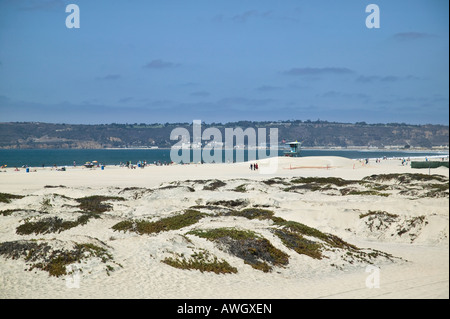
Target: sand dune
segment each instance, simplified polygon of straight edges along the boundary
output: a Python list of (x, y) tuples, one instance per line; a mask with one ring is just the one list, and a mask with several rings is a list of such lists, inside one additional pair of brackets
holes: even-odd
[[(0, 174), (0, 292), (1, 298), (448, 298), (449, 261), (448, 257), (449, 213), (448, 169), (420, 170), (401, 165), (399, 159), (368, 163), (336, 157), (286, 158), (282, 157), (272, 161), (258, 161), (260, 172), (249, 170), (249, 163), (152, 166), (141, 169), (130, 169), (110, 166), (104, 169), (68, 168), (65, 172), (40, 168), (32, 169), (30, 173), (5, 169)], [(378, 279), (379, 287), (372, 288), (370, 279)], [(177, 263), (184, 268), (205, 267), (200, 270), (176, 268)]]

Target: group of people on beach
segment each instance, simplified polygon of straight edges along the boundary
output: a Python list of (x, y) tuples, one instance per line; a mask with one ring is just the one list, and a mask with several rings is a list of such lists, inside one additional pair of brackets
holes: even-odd
[[(126, 163), (122, 163), (122, 161), (119, 166), (122, 167), (126, 167), (132, 169), (140, 168), (144, 168), (147, 166), (151, 165), (153, 164), (149, 163), (145, 160), (143, 161), (137, 161), (136, 164), (133, 164), (132, 161), (126, 161)], [(157, 166), (164, 166), (172, 164), (174, 162), (168, 162), (164, 161), (164, 162), (159, 161), (155, 161), (154, 160), (153, 165)]]
[(253, 164), (252, 162), (250, 165), (250, 169), (253, 170), (258, 170), (258, 164), (256, 163)]
[(407, 159), (403, 158), (401, 160), (402, 166), (408, 165), (408, 162), (410, 162), (410, 158)]
[(121, 162), (120, 166), (125, 166), (125, 167), (129, 168), (134, 169), (137, 167), (144, 168), (146, 165), (147, 167), (147, 161), (139, 161), (135, 164), (137, 165), (133, 165), (131, 161), (127, 161), (125, 165), (123, 165)]

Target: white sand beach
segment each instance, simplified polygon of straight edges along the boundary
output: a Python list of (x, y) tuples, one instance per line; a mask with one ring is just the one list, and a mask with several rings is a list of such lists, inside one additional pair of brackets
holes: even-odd
[[(0, 298), (258, 298), (449, 298), (449, 168), (414, 169), (397, 159), (364, 162), (337, 157), (316, 157), (294, 158), (278, 157), (275, 163), (268, 160), (258, 161), (259, 171), (250, 170), (249, 163), (152, 166), (134, 169), (112, 166), (101, 168), (68, 167), (65, 172), (47, 168), (31, 168), (29, 172), (7, 168), (0, 171), (0, 193), (15, 195), (0, 202)], [(254, 254), (246, 259), (236, 246), (240, 243), (229, 238), (215, 241), (197, 234), (222, 228), (253, 232), (268, 241), (284, 262), (273, 260), (259, 250), (261, 245), (248, 248)], [(176, 268), (163, 261), (169, 258), (187, 261), (200, 253), (207, 257), (202, 261), (226, 261), (236, 272), (220, 273)], [(66, 273), (55, 276), (45, 266), (53, 251), (72, 251), (81, 242), (103, 250), (81, 250), (79, 261), (66, 264)], [(190, 211), (198, 212), (196, 222), (177, 229), (165, 229), (152, 233), (139, 232), (139, 221), (154, 222)], [(30, 227), (42, 221), (76, 222), (80, 216), (87, 216), (83, 223), (53, 231), (44, 225), (39, 229)], [(105, 196), (101, 212), (93, 215), (80, 199), (95, 195)], [(299, 237), (286, 237), (295, 233), (288, 225), (308, 225), (308, 231)], [(116, 230), (119, 223), (132, 225), (126, 230)], [(303, 240), (301, 246), (290, 246), (294, 238)], [(266, 175), (261, 172), (270, 168), (274, 169)], [(266, 271), (257, 268), (263, 264)]]

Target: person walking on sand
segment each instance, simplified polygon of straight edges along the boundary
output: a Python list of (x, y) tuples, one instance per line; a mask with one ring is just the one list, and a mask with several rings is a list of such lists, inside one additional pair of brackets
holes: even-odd
[(253, 164), (250, 164), (250, 169), (253, 170)]

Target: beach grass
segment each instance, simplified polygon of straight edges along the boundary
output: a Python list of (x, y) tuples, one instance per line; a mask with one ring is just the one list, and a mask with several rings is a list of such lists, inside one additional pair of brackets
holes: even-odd
[(242, 206), (246, 206), (248, 205), (248, 201), (247, 200), (238, 199), (234, 200), (219, 200), (209, 201), (205, 204), (214, 206), (217, 205), (226, 207), (231, 208)]
[(10, 203), (12, 199), (20, 199), (26, 197), (21, 195), (17, 195), (6, 193), (0, 193), (0, 202), (5, 203)]
[[(36, 268), (48, 272), (50, 276), (59, 277), (68, 274), (67, 266), (71, 264), (79, 263), (83, 260), (95, 257), (100, 258), (102, 263), (113, 262), (113, 258), (107, 249), (91, 243), (75, 243), (73, 249), (55, 249), (46, 242), (39, 243), (35, 240), (29, 241), (16, 241), (0, 243), (0, 254), (7, 258), (15, 259), (22, 258), (30, 265), (29, 272)], [(110, 264), (106, 269), (107, 273), (115, 269)]]
[(203, 187), (203, 190), (207, 190), (212, 191), (216, 190), (227, 185), (226, 183), (220, 180), (213, 180), (208, 184)]
[(136, 232), (140, 234), (149, 234), (158, 233), (164, 231), (176, 230), (185, 227), (189, 226), (198, 222), (199, 220), (207, 215), (196, 210), (188, 209), (184, 213), (169, 217), (161, 219), (157, 221), (152, 222), (143, 220), (135, 220), (137, 221), (128, 220), (122, 221), (111, 227), (115, 231), (131, 231)]
[(429, 184), (424, 186), (425, 189), (429, 189), (422, 197), (436, 198), (443, 197), (448, 197), (449, 195), (449, 183), (447, 182), (448, 183), (436, 184), (438, 183)]
[(88, 196), (76, 199), (79, 204), (80, 209), (86, 212), (97, 213), (102, 213), (111, 210), (112, 206), (109, 204), (104, 203), (104, 201), (125, 201), (124, 197), (112, 196), (95, 195), (91, 196)]
[(92, 214), (82, 213), (76, 220), (70, 221), (66, 221), (58, 217), (47, 217), (34, 222), (32, 221), (27, 221), (16, 228), (16, 233), (20, 235), (38, 234), (57, 233), (76, 227), (80, 225), (84, 225), (88, 222), (90, 218), (99, 218), (99, 216)]
[(193, 253), (189, 258), (187, 258), (180, 254), (178, 254), (174, 257), (168, 257), (161, 261), (175, 268), (190, 270), (198, 270), (201, 272), (213, 272), (217, 274), (226, 274), (237, 273), (237, 268), (233, 267), (226, 261), (222, 259), (220, 261), (216, 256), (212, 256), (209, 252), (205, 250), (201, 250), (203, 251)]
[(346, 242), (337, 236), (336, 235), (324, 233), (316, 229), (295, 221), (287, 221), (281, 218), (277, 218), (274, 222), (276, 225), (281, 226), (286, 229), (292, 232), (297, 233), (303, 236), (307, 236), (316, 238), (321, 240), (325, 242), (332, 247), (337, 248), (356, 249), (355, 250), (359, 249), (355, 246)]
[(14, 209), (10, 209), (2, 210), (0, 211), (0, 215), (7, 216), (9, 216), (15, 212), (19, 212), (32, 213), (46, 214), (46, 212), (42, 212), (30, 209), (24, 209), (16, 208)]
[(245, 208), (245, 209), (238, 211), (234, 211), (230, 214), (233, 216), (239, 216), (244, 217), (248, 219), (257, 219), (261, 220), (268, 219), (272, 219), (274, 215), (274, 212), (270, 210), (258, 208)]
[(400, 183), (408, 183), (416, 181), (432, 181), (436, 180), (440, 182), (448, 182), (448, 178), (442, 175), (433, 174), (429, 175), (430, 174), (412, 173), (393, 173), (389, 174), (376, 174), (364, 177), (362, 181), (390, 181), (392, 180), (397, 181)]
[[(36, 234), (59, 233), (78, 226), (80, 225), (84, 225), (92, 218), (101, 218), (101, 213), (112, 209), (112, 205), (104, 203), (104, 201), (109, 201), (113, 200), (124, 201), (125, 199), (121, 197), (111, 196), (94, 195), (76, 199), (75, 200), (79, 203), (78, 208), (82, 210), (74, 213), (82, 214), (74, 220), (65, 220), (56, 216), (43, 218), (36, 221), (25, 220), (25, 222), (16, 228), (16, 233), (20, 235)], [(47, 213), (53, 207), (50, 198), (44, 197), (41, 202), (41, 213)], [(66, 199), (71, 199), (66, 196), (55, 194)], [(11, 212), (4, 212), (7, 214)]]
[(279, 237), (285, 246), (295, 251), (299, 254), (303, 254), (311, 257), (317, 259), (322, 259), (323, 257), (321, 251), (322, 245), (316, 242), (307, 239), (303, 237), (303, 236), (296, 232), (291, 231), (287, 229), (275, 229), (273, 231), (275, 235)]
[(341, 194), (345, 196), (349, 195), (353, 195), (372, 196), (376, 196), (387, 197), (391, 195), (388, 193), (383, 193), (376, 190), (359, 190), (346, 188), (340, 190)]
[[(405, 225), (398, 227), (397, 232), (398, 235), (401, 236), (406, 233), (415, 228), (424, 224), (428, 224), (428, 222), (426, 218), (426, 216), (422, 215), (420, 216), (412, 217), (405, 221)], [(413, 238), (410, 239), (413, 240)]]
[(385, 217), (394, 218), (394, 219), (399, 217), (400, 216), (396, 214), (392, 214), (385, 211), (373, 211), (369, 210), (368, 213), (358, 215), (360, 219), (370, 216), (378, 216)]
[(299, 177), (292, 179), (290, 182), (294, 184), (305, 184), (314, 183), (324, 185), (334, 185), (339, 187), (346, 186), (351, 184), (360, 183), (360, 181), (350, 180), (346, 180), (341, 178), (333, 177)]
[(242, 184), (238, 186), (233, 189), (233, 191), (243, 193), (247, 192), (246, 188), (246, 184)]
[(241, 230), (234, 228), (215, 228), (217, 229), (201, 230), (194, 230), (188, 233), (214, 242), (218, 243), (220, 247), (235, 256), (242, 259), (244, 263), (249, 265), (253, 268), (265, 272), (269, 272), (273, 270), (273, 266), (286, 266), (289, 262), (289, 256), (285, 253), (272, 245), (269, 240), (250, 230)]

